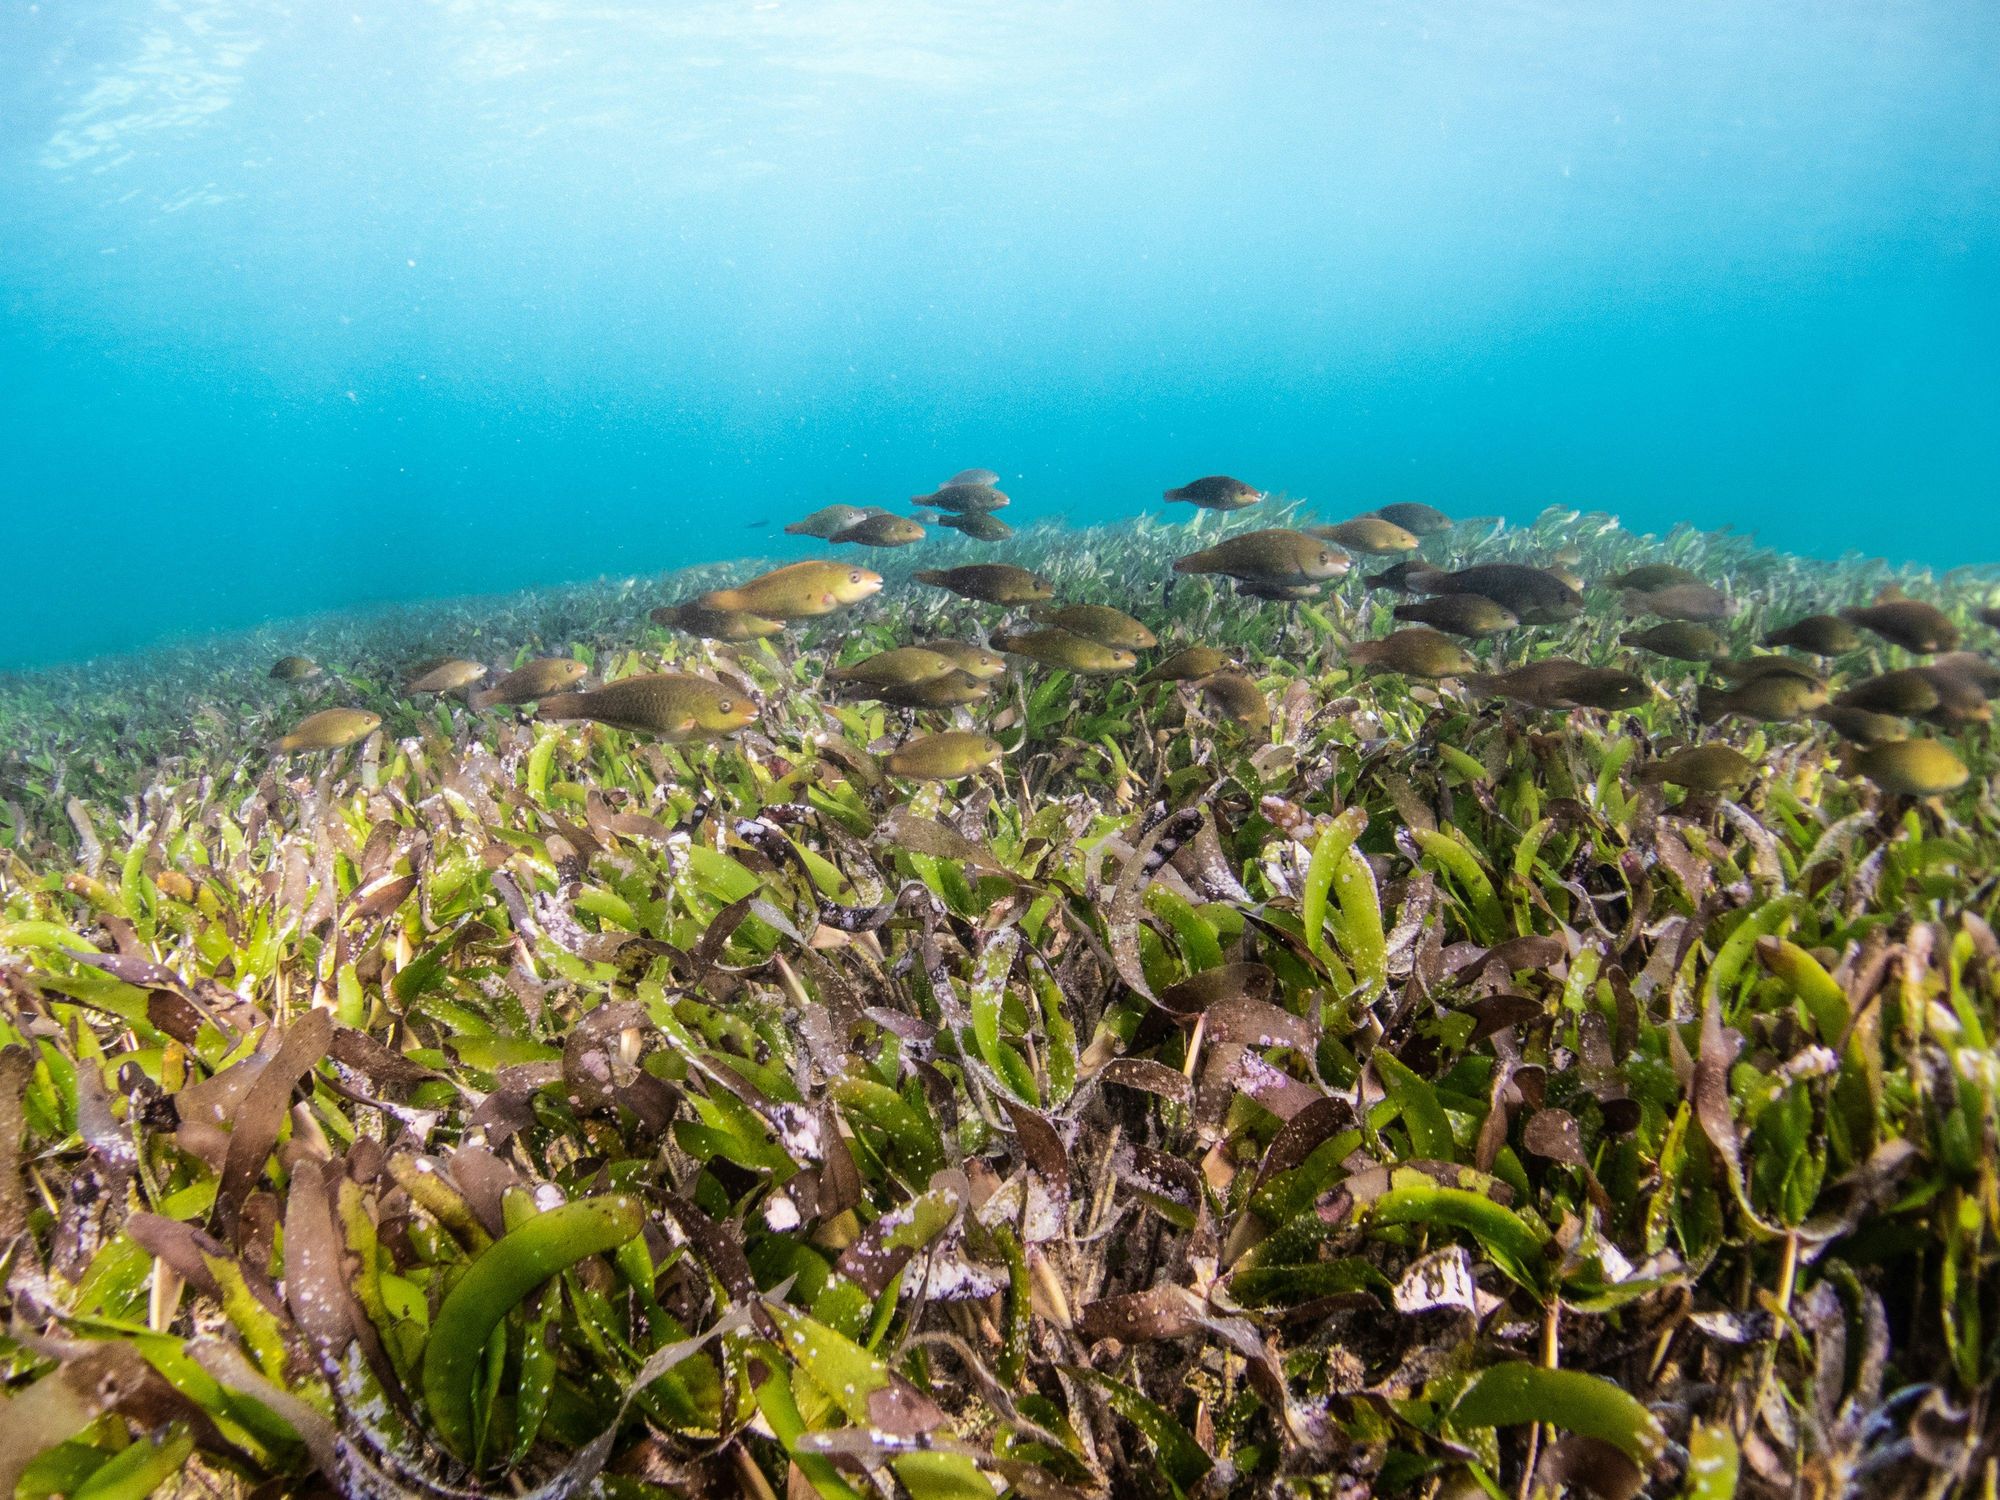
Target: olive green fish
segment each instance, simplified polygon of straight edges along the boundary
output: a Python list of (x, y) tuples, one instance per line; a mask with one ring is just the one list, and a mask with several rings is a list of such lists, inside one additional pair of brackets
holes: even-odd
[(1348, 652), (1349, 659), (1362, 666), (1395, 672), (1407, 676), (1426, 678), (1464, 677), (1480, 670), (1477, 661), (1448, 636), (1424, 626), (1412, 626), (1382, 638), (1356, 643)]
[(1706, 584), (1695, 582), (1669, 585), (1650, 590), (1625, 589), (1622, 596), (1626, 613), (1637, 616), (1652, 615), (1668, 620), (1695, 622), (1724, 620), (1735, 612), (1735, 603), (1720, 591)]
[(784, 623), (740, 610), (715, 609), (695, 602), (653, 608), (648, 617), (655, 623), (703, 639), (740, 643), (771, 637), (783, 631)]
[(973, 539), (988, 542), (1002, 541), (1014, 536), (1014, 529), (996, 516), (983, 512), (947, 513), (936, 516), (936, 524), (956, 530)]
[(368, 711), (349, 708), (330, 708), (310, 715), (298, 723), (289, 733), (271, 742), (270, 749), (276, 752), (335, 750), (354, 744), (375, 731), (381, 724), (380, 716)]
[(976, 680), (983, 681), (997, 677), (1006, 671), (1006, 661), (999, 654), (968, 642), (948, 639), (917, 642), (919, 647), (947, 658), (962, 672)]
[(1451, 517), (1435, 507), (1419, 502), (1394, 502), (1375, 509), (1372, 514), (1390, 522), (1421, 538), (1449, 530), (1453, 524)]
[(927, 495), (911, 497), (913, 503), (937, 509), (958, 512), (990, 512), (1007, 507), (1010, 503), (1009, 497), (991, 484), (950, 483)]
[(1640, 766), (1636, 774), (1641, 782), (1662, 782), (1701, 792), (1724, 793), (1747, 785), (1756, 773), (1756, 765), (1735, 748), (1722, 744), (1713, 743), (1686, 747)]
[(985, 700), (992, 691), (992, 682), (978, 679), (961, 670), (954, 670), (940, 676), (906, 684), (850, 688), (851, 694), (906, 708), (941, 709), (967, 705)]
[(1863, 643), (1861, 635), (1852, 624), (1834, 615), (1818, 614), (1805, 617), (1779, 629), (1772, 630), (1763, 637), (1762, 644), (1767, 647), (1787, 647), (1822, 656), (1839, 656), (1858, 650)]
[(941, 653), (920, 647), (903, 647), (875, 654), (847, 665), (834, 667), (827, 672), (827, 680), (838, 683), (853, 683), (874, 686), (905, 686), (943, 676), (959, 669), (953, 660)]
[(861, 507), (843, 504), (836, 504), (824, 507), (783, 528), (787, 534), (804, 536), (828, 541), (872, 515), (886, 514), (880, 507)]
[(481, 709), (503, 704), (514, 705), (532, 702), (565, 690), (584, 676), (588, 669), (583, 663), (570, 658), (552, 657), (533, 660), (500, 678), (494, 685), (470, 696), (471, 707)]
[(1202, 508), (1224, 511), (1239, 510), (1261, 502), (1267, 498), (1266, 493), (1232, 477), (1218, 475), (1199, 478), (1179, 487), (1165, 491), (1163, 497), (1166, 501), (1188, 503)]
[(1276, 528), (1242, 533), (1175, 560), (1173, 570), (1180, 574), (1218, 574), (1241, 580), (1289, 586), (1312, 584), (1342, 576), (1352, 564), (1346, 555), (1322, 541), (1295, 530)]
[(1471, 674), (1464, 679), (1468, 690), (1479, 696), (1498, 696), (1543, 709), (1591, 708), (1605, 710), (1632, 708), (1648, 700), (1653, 692), (1641, 678), (1619, 670), (1595, 667), (1568, 658), (1547, 658), (1498, 674)]
[(1469, 594), (1442, 594), (1397, 605), (1392, 611), (1393, 617), (1469, 638), (1477, 638), (1504, 632), (1518, 626), (1520, 622), (1511, 610), (1483, 595)]
[(431, 694), (448, 692), (471, 686), (486, 676), (488, 669), (481, 663), (463, 658), (449, 658), (426, 664), (422, 670), (408, 680), (405, 690), (411, 693)]
[(1909, 737), (1903, 721), (1898, 717), (1847, 705), (1833, 704), (1817, 712), (1813, 717), (1827, 725), (1843, 738), (1863, 747), (1871, 746)]
[(1379, 516), (1362, 516), (1332, 525), (1305, 527), (1306, 533), (1335, 543), (1350, 552), (1374, 556), (1392, 556), (1417, 550), (1422, 540), (1414, 533)]
[(1841, 611), (1842, 618), (1916, 654), (1929, 654), (1953, 650), (1961, 640), (1958, 628), (1946, 614), (1927, 602), (1906, 598), (1889, 598), (1868, 606), (1846, 608)]
[(985, 563), (963, 565), (945, 569), (921, 570), (912, 575), (915, 581), (944, 589), (970, 599), (1005, 606), (1023, 605), (1053, 598), (1054, 586), (1045, 578), (1010, 564)]
[(298, 655), (288, 655), (277, 660), (271, 668), (268, 675), (275, 680), (290, 682), (306, 681), (322, 675), (322, 668), (310, 658)]
[(1009, 654), (1026, 656), (1043, 664), (1086, 675), (1118, 674), (1135, 670), (1139, 660), (1133, 650), (1105, 645), (1099, 641), (1058, 628), (1045, 628), (1025, 632), (996, 634), (992, 641), (996, 648)]
[(1712, 662), (1722, 657), (1728, 648), (1723, 636), (1707, 625), (1686, 621), (1672, 620), (1641, 631), (1624, 633), (1620, 638), (1622, 644), (1674, 659), (1691, 662)]
[(808, 560), (775, 569), (734, 588), (711, 591), (698, 597), (695, 603), (709, 610), (740, 612), (779, 621), (820, 616), (857, 603), (876, 593), (882, 586), (882, 576), (867, 569), (823, 560)]
[(1523, 624), (1554, 624), (1581, 614), (1584, 602), (1580, 591), (1548, 570), (1518, 564), (1496, 563), (1476, 565), (1449, 573), (1424, 573), (1412, 579), (1417, 591), (1427, 594), (1470, 593), (1485, 596), (1513, 612)]
[(1783, 672), (1771, 672), (1745, 680), (1725, 690), (1703, 686), (1696, 691), (1695, 712), (1700, 721), (1711, 722), (1731, 716), (1769, 722), (1788, 722), (1810, 715), (1826, 705), (1828, 697), (1825, 687), (1812, 677)]
[(586, 720), (623, 730), (655, 736), (673, 742), (715, 738), (735, 732), (757, 719), (758, 707), (744, 692), (707, 679), (673, 672), (657, 672), (626, 677), (586, 691), (545, 696), (538, 706), (538, 717), (553, 720)]
[(1004, 755), (1003, 747), (989, 736), (973, 731), (950, 730), (911, 739), (884, 758), (884, 766), (892, 775), (917, 780), (953, 780), (974, 774), (998, 763)]
[(1233, 658), (1221, 650), (1204, 646), (1191, 646), (1174, 653), (1160, 661), (1138, 679), (1141, 683), (1192, 681), (1208, 677), (1231, 665)]
[(1046, 605), (1030, 608), (1029, 615), (1037, 621), (1110, 646), (1134, 650), (1149, 649), (1157, 645), (1157, 637), (1145, 624), (1117, 609), (1095, 604), (1071, 604), (1062, 606)]
[(1969, 767), (1951, 750), (1933, 739), (1907, 739), (1890, 741), (1848, 753), (1848, 767), (1891, 794), (1921, 797), (1943, 795), (1963, 785), (1970, 779)]
[(906, 517), (885, 513), (866, 516), (836, 533), (830, 540), (837, 544), (854, 544), (884, 548), (907, 546), (922, 541), (926, 534), (922, 525)]
[(1235, 671), (1222, 671), (1201, 679), (1196, 685), (1208, 705), (1229, 721), (1252, 730), (1267, 730), (1272, 718), (1268, 699), (1260, 686), (1245, 674)]

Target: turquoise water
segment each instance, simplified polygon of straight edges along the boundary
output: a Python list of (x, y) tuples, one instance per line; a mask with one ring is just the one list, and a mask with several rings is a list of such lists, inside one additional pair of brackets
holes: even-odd
[(1629, 4), (592, 4), (562, 0), (9, 3), (0, 9), (0, 495), (9, 551), (0, 668), (62, 660), (298, 613), (804, 550), (771, 529), (823, 502), (894, 503), (968, 464), (998, 468), (1020, 518), (1134, 514), (1192, 475), (1226, 470), (1339, 516), (1398, 498), (1525, 518), (1551, 502), (1606, 507), (1638, 527), (1729, 524), (1814, 556), (1858, 551), (1943, 565), (2000, 559), (2000, 12), (1983, 5)]

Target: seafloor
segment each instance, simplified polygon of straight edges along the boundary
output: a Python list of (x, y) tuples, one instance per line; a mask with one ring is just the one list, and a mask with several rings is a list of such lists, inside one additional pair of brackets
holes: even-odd
[[(1363, 565), (1310, 604), (1263, 603), (1169, 568), (1196, 540), (1273, 521), (1206, 517), (867, 554), (890, 582), (874, 599), (753, 646), (710, 645), (648, 623), (648, 609), (751, 572), (747, 566), (308, 622), (0, 683), (0, 1202), (9, 1361), (0, 1494), (344, 1494), (1303, 1495), (1993, 1493), (2000, 1326), (1995, 763), (1983, 715), (1946, 736), (1973, 775), (1937, 799), (1879, 791), (1818, 722), (1696, 724), (1691, 696), (1708, 669), (1630, 650), (1618, 595), (1595, 587), (1580, 621), (1507, 633), (1475, 653), (1509, 663), (1558, 653), (1641, 671), (1659, 690), (1629, 711), (1537, 710), (1352, 665), (1347, 650), (1391, 625)], [(1224, 647), (1263, 689), (1269, 724), (1231, 720), (1199, 688), (1022, 665), (978, 708), (916, 713), (828, 696), (824, 669), (926, 635), (978, 636), (1007, 613), (908, 582), (911, 569), (978, 558), (1032, 563), (1067, 598), (1120, 605), (1176, 646)], [(1671, 561), (1740, 605), (1719, 628), (1746, 653), (1770, 626), (1901, 588), (1947, 608), (1974, 649), (2000, 645), (1977, 615), (2000, 576), (1803, 561), (1724, 534), (1642, 538), (1573, 511), (1518, 529), (1468, 523), (1425, 543), (1433, 560), (1573, 560), (1585, 580)], [(683, 746), (398, 691), (410, 663), (453, 652), (495, 665), (573, 653), (601, 680), (671, 665), (753, 684), (760, 718), (725, 743)], [(939, 785), (884, 774), (881, 752), (958, 717), (1007, 747), (999, 770)], [(1682, 793), (1638, 772), (1697, 737), (1735, 745), (1757, 768), (1742, 791)], [(276, 757), (262, 747), (310, 710), (340, 703), (381, 713), (382, 732), (332, 755)], [(1830, 664), (1836, 686), (1911, 660), (1877, 641)], [(291, 651), (327, 669), (297, 686), (266, 676)]]

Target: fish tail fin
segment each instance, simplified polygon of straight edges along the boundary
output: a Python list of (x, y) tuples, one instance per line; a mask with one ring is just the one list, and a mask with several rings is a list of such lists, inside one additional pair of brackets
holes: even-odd
[(475, 690), (469, 693), (466, 700), (469, 707), (476, 710), (484, 710), (495, 705), (500, 700), (500, 691), (496, 688)]
[(1727, 712), (1727, 702), (1724, 694), (1720, 690), (1704, 685), (1697, 688), (1694, 709), (1697, 720), (1704, 724), (1713, 724)]
[(586, 717), (583, 693), (571, 692), (545, 696), (539, 700), (536, 711), (536, 718), (552, 720), (566, 720)]
[(914, 581), (935, 586), (946, 586), (945, 574), (940, 570), (933, 569), (917, 570), (911, 575)]
[(266, 741), (265, 748), (268, 753), (275, 754), (281, 754), (288, 753), (297, 748), (295, 737), (290, 734)]
[(1460, 681), (1469, 693), (1481, 697), (1492, 697), (1501, 695), (1500, 679), (1493, 673), (1476, 672), (1465, 675)]

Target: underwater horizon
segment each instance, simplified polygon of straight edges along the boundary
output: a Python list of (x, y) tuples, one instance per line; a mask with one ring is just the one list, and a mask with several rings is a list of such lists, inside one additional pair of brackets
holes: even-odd
[(1637, 531), (1729, 526), (1788, 553), (1949, 566), (2000, 560), (2000, 74), (2000, 14), (1936, 2), (1879, 12), (1768, 2), (1726, 7), (1171, 6), (359, 4), (14, 4), (0, 12), (0, 452), (0, 492), (17, 552), (0, 671), (64, 662), (290, 617), (664, 571), (710, 560), (804, 555), (776, 526), (824, 503), (901, 505), (968, 463), (996, 467), (1021, 517), (1095, 524), (1160, 508), (1163, 489), (1226, 470), (1334, 518), (1402, 499), (1526, 523), (1549, 504), (1612, 511)]

